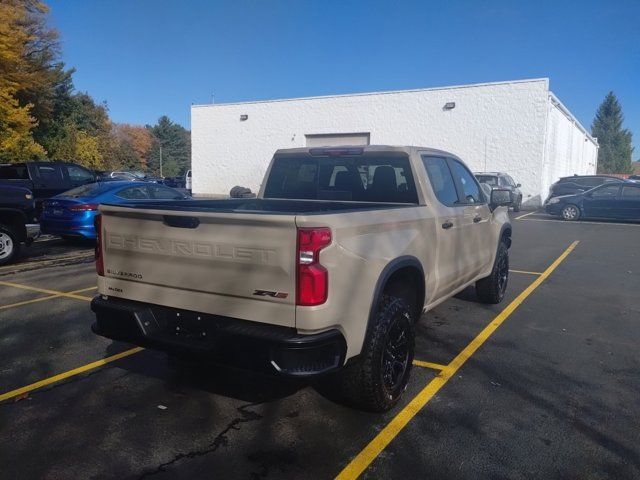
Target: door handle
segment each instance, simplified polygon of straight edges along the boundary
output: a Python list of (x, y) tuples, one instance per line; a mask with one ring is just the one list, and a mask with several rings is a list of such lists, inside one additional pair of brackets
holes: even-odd
[(451, 221), (447, 221), (442, 224), (442, 228), (445, 229), (449, 229), (453, 227), (453, 223)]
[(478, 223), (483, 220), (482, 219), (480, 216), (476, 216), (478, 217), (474, 217), (473, 221), (474, 223)]

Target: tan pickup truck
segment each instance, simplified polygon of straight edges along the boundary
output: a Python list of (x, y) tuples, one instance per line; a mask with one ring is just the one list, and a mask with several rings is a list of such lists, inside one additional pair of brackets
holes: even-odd
[(121, 206), (101, 205), (96, 227), (99, 233), (96, 261), (99, 293), (91, 303), (97, 319), (92, 328), (99, 335), (169, 352), (173, 356), (186, 356), (244, 365), (247, 360), (252, 368), (265, 368), (289, 376), (320, 376), (336, 396), (362, 409), (381, 411), (392, 408), (406, 388), (414, 354), (414, 325), (423, 313), (475, 282), (478, 300), (494, 304), (502, 300), (507, 284), (511, 229), (506, 206), (510, 201), (509, 190), (493, 189), (489, 198), (460, 158), (443, 151), (417, 147), (364, 146), (280, 150), (275, 153), (257, 198), (158, 202)]

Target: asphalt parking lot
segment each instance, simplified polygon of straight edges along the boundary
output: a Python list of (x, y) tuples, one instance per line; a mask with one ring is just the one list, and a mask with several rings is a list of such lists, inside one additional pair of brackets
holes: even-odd
[(515, 214), (510, 281), (506, 301), (493, 307), (476, 303), (471, 288), (425, 315), (418, 325), (416, 363), (407, 392), (398, 407), (383, 415), (359, 412), (331, 402), (309, 383), (288, 381), (221, 367), (205, 366), (186, 371), (169, 366), (164, 355), (92, 335), (89, 301), (94, 294), (95, 275), (89, 245), (69, 246), (55, 239), (36, 243), (19, 264), (0, 271), (0, 477), (33, 479), (102, 478), (427, 478), (640, 478), (640, 249), (640, 224), (578, 223), (557, 222), (539, 213)]

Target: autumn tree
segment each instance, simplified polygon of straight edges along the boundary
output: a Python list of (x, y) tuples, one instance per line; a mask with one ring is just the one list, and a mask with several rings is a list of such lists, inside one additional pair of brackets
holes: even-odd
[(29, 45), (32, 40), (29, 20), (32, 13), (39, 11), (43, 12), (45, 8), (40, 2), (12, 0), (3, 0), (0, 5), (0, 157), (7, 161), (17, 161), (44, 155), (44, 151), (33, 139), (32, 130), (38, 126), (37, 119), (31, 114), (35, 104), (20, 98), (20, 93), (31, 87), (35, 84), (34, 75), (30, 66), (29, 51)]

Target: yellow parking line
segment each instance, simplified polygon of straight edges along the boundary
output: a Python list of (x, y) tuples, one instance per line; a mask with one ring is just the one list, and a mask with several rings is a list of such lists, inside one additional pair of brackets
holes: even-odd
[(18, 284), (11, 282), (0, 281), (0, 286), (5, 286), (9, 287), (16, 288), (48, 294), (54, 296), (58, 296), (72, 298), (82, 300), (91, 300), (91, 298), (89, 297), (78, 295), (72, 292), (68, 293), (54, 290), (44, 289), (36, 287), (27, 286), (27, 285)]
[(435, 363), (417, 360), (413, 360), (413, 365), (416, 366), (432, 369), (439, 370), (443, 370), (448, 367), (447, 366)]
[(32, 391), (68, 378), (97, 368), (142, 351), (144, 348), (140, 347), (136, 347), (114, 355), (56, 375), (20, 388), (11, 391), (0, 395), (0, 402), (9, 399), (28, 393)]
[[(39, 302), (61, 297), (61, 295), (55, 294), (28, 300), (6, 305), (1, 305), (0, 310), (21, 306), (25, 305)], [(69, 292), (66, 292), (66, 294), (75, 294), (97, 289), (95, 286)], [(91, 297), (87, 297), (81, 296), (87, 300), (91, 300)]]
[(512, 273), (524, 274), (535, 275), (539, 275), (537, 276), (544, 274), (541, 272), (526, 271), (518, 270), (511, 270), (510, 268), (509, 272)]
[(55, 298), (59, 298), (59, 295), (48, 295), (50, 296), (41, 297), (34, 299), (19, 302), (0, 306), (0, 310), (2, 310), (16, 307), (34, 303), (43, 301)]
[(337, 476), (337, 480), (357, 479), (365, 470), (403, 429), (409, 422), (457, 372), (465, 363), (487, 340), (504, 321), (519, 307), (521, 303), (535, 291), (564, 260), (573, 250), (579, 242), (575, 240), (556, 260), (521, 293), (486, 327), (482, 330), (478, 336), (468, 344), (441, 373), (428, 383), (376, 436)]
[(528, 216), (539, 212), (538, 210), (534, 210), (534, 211), (521, 215), (517, 217), (516, 216), (516, 220), (518, 220), (524, 218)]
[(12, 269), (16, 269), (24, 266), (39, 265), (43, 265), (56, 262), (81, 258), (90, 258), (94, 255), (92, 252), (88, 252), (84, 254), (66, 256), (50, 258), (37, 261), (26, 262), (22, 263), (18, 263), (11, 265), (0, 267), (0, 271), (5, 270)]

